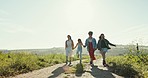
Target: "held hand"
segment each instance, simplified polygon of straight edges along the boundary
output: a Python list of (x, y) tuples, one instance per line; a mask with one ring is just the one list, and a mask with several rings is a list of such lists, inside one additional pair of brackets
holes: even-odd
[(71, 49), (74, 50), (76, 48), (74, 47)]

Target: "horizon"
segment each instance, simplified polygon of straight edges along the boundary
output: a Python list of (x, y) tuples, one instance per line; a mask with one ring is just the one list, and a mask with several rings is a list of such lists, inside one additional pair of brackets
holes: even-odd
[[(43, 49), (47, 49), (60, 48), (64, 48), (62, 49), (66, 48), (64, 46), (62, 47), (55, 47), (43, 48), (25, 48), (13, 49), (0, 49), (0, 51), (5, 50), (35, 50), (39, 49), (39, 50)], [(128, 46), (132, 45), (133, 46), (134, 45), (135, 46), (135, 50), (137, 45), (136, 44), (129, 44), (125, 45), (119, 44), (115, 44), (118, 46), (114, 47), (110, 46), (110, 47), (115, 48), (121, 48), (121, 46)], [(139, 45), (139, 49), (141, 46), (143, 50), (144, 47), (148, 47), (148, 46), (143, 45)], [(83, 47), (83, 49), (86, 49), (87, 51), (87, 49)], [(74, 50), (76, 50), (75, 48)]]
[(85, 41), (85, 40), (88, 36), (87, 32), (88, 33), (89, 31), (93, 31), (93, 37), (95, 37), (97, 42), (99, 38), (98, 38), (101, 33), (105, 33), (105, 38), (109, 40), (111, 43), (124, 45), (140, 43), (138, 44), (148, 46), (148, 31), (147, 33), (148, 27), (148, 9), (147, 11), (148, 5), (147, 6), (148, 1), (146, 0), (141, 0), (143, 1), (135, 0), (120, 0), (122, 1), (116, 0), (111, 0), (113, 1), (108, 0), (104, 1), (100, 0), (58, 0), (46, 0), (42, 1), (38, 0), (17, 0), (9, 1), (1, 0), (0, 3), (0, 37), (1, 35), (0, 42), (0, 49), (25, 49), (44, 48), (63, 47), (65, 46), (65, 42), (67, 39), (67, 35), (70, 34), (75, 44), (77, 43), (77, 39), (80, 37), (84, 45)]

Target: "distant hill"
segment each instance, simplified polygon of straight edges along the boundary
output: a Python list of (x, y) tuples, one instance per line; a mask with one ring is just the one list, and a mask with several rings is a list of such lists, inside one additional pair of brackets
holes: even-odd
[[(15, 52), (27, 52), (40, 55), (53, 54), (53, 53), (60, 54), (65, 54), (65, 50), (64, 47), (53, 47), (53, 48), (39, 49), (23, 49), (9, 50), (4, 49), (6, 50), (0, 50), (0, 51), (4, 53)], [(111, 47), (111, 48), (107, 53), (108, 56), (112, 55), (110, 56), (115, 55), (122, 55), (129, 52), (128, 47), (129, 49), (129, 44), (128, 46), (126, 45), (117, 45), (117, 47)], [(143, 50), (146, 50), (144, 51), (148, 53), (148, 46), (140, 46), (139, 48)], [(85, 48), (83, 48), (83, 54), (88, 54), (87, 49)], [(97, 49), (95, 52), (96, 55), (100, 55), (99, 51)], [(75, 54), (77, 49), (74, 49), (74, 54)], [(134, 48), (136, 48), (135, 45)]]

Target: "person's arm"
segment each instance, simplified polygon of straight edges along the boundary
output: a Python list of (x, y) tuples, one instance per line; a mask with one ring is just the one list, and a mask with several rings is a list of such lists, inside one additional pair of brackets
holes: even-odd
[(100, 40), (98, 40), (97, 47), (98, 51), (99, 50), (101, 49)]
[(78, 46), (78, 42), (74, 48), (74, 49)]
[(67, 41), (65, 41), (65, 50), (67, 47)]
[(74, 49), (74, 44), (73, 40), (71, 40), (72, 42), (72, 49)]
[(94, 37), (94, 48), (96, 51), (97, 48), (96, 39)]
[(83, 43), (80, 44), (84, 47)]
[(116, 45), (111, 43), (106, 39), (106, 41), (107, 41), (109, 45), (117, 47), (116, 46)]
[(85, 41), (85, 45), (82, 47), (86, 47), (87, 45), (87, 38)]

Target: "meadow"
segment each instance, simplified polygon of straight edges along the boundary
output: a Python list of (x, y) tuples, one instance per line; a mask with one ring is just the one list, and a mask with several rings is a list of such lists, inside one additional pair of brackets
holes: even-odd
[[(64, 54), (64, 49), (62, 48), (54, 48), (49, 50), (47, 49), (42, 49), (16, 50), (11, 50), (6, 53), (1, 51), (0, 52), (0, 78), (18, 75), (18, 74), (25, 73), (35, 70), (50, 66), (57, 64), (64, 63), (66, 58)], [(127, 47), (119, 46), (121, 47), (112, 48), (107, 54), (107, 61), (110, 67), (108, 68), (110, 72), (112, 72), (124, 77), (131, 78), (148, 78), (148, 50), (144, 48), (143, 50), (141, 47), (140, 51), (136, 51), (135, 48), (136, 47), (126, 46)], [(87, 59), (85, 62), (89, 63), (89, 57), (87, 51), (84, 50), (83, 55), (83, 59)], [(74, 67), (75, 68), (75, 72), (80, 71), (79, 65)], [(78, 60), (78, 59), (76, 56), (72, 58), (73, 61)], [(99, 55), (99, 53), (97, 50), (94, 54)], [(85, 67), (84, 63), (81, 67)], [(35, 51), (40, 51), (39, 53)], [(61, 52), (58, 52), (59, 51)]]
[(118, 56), (108, 56), (107, 61), (108, 62), (110, 67), (109, 68), (110, 71), (119, 75), (122, 76), (129, 78), (148, 78), (148, 50), (146, 49), (141, 47), (141, 49), (137, 51), (134, 46), (128, 46), (130, 47), (125, 47), (128, 49), (128, 53), (125, 53), (125, 54), (121, 56), (122, 55)]
[[(22, 73), (26, 73), (34, 70), (40, 69), (45, 67), (50, 66), (61, 63), (64, 63), (65, 61), (65, 55), (63, 54), (54, 54), (44, 55), (40, 55), (32, 54), (27, 52), (15, 53), (2, 53), (1, 51), (0, 56), (0, 77), (5, 77), (17, 75)], [(77, 60), (77, 58), (75, 57), (73, 57), (72, 61)]]

